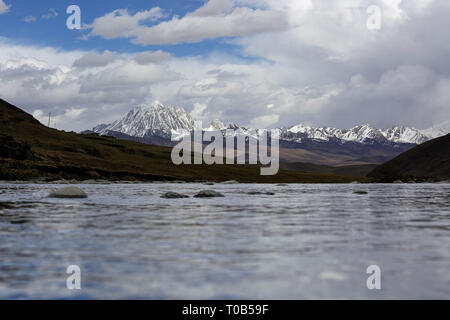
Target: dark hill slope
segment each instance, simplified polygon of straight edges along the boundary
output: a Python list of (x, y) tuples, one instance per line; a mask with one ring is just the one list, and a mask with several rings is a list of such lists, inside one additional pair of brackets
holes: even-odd
[(84, 135), (56, 130), (42, 125), (30, 115), (18, 108), (0, 99), (0, 180), (25, 180), (37, 177), (46, 177), (50, 179), (75, 179), (80, 180), (93, 179), (154, 181), (170, 181), (174, 180), (195, 181), (218, 181), (236, 180), (242, 182), (259, 182), (263, 183), (276, 182), (334, 182), (367, 181), (367, 179), (342, 176), (330, 174), (314, 174), (281, 170), (276, 176), (260, 176), (260, 170), (259, 166), (233, 165), (215, 165), (211, 166), (203, 165), (189, 165), (175, 166), (171, 160), (171, 148), (143, 144), (132, 141), (118, 140), (112, 137), (101, 137), (94, 135)]
[(404, 153), (392, 160), (374, 169), (368, 176), (385, 181), (392, 181), (400, 179), (439, 180), (450, 179), (450, 133), (449, 135), (429, 141), (410, 150)]

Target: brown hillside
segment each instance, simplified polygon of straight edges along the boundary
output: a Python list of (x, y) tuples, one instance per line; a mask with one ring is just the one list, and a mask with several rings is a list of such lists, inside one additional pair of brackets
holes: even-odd
[(373, 178), (380, 179), (384, 181), (390, 181), (407, 179), (436, 180), (450, 179), (450, 133), (449, 135), (429, 141), (410, 150), (404, 153), (392, 160), (376, 168), (368, 176)]

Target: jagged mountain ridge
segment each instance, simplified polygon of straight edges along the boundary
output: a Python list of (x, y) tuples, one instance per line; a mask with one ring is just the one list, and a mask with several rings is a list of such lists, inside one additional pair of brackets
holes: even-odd
[(133, 109), (122, 119), (109, 124), (102, 124), (95, 127), (93, 131), (102, 135), (106, 135), (110, 132), (119, 132), (131, 136), (141, 138), (155, 136), (170, 139), (173, 131), (179, 134), (188, 133), (194, 129), (194, 119), (182, 107), (165, 106), (158, 102), (155, 102), (150, 105), (140, 105)]
[[(401, 144), (419, 145), (437, 136), (449, 133), (442, 129), (431, 129), (423, 131), (403, 126), (395, 126), (385, 130), (373, 128), (369, 125), (358, 126), (348, 129), (341, 129), (330, 127), (322, 127), (318, 128), (310, 126), (298, 125), (293, 127), (278, 129), (280, 133), (280, 140), (301, 144), (307, 141), (324, 142), (330, 142), (344, 144), (350, 142), (364, 144), (386, 144), (390, 145)], [(113, 133), (121, 133), (136, 138), (155, 137), (170, 139), (174, 136), (179, 138), (191, 132), (194, 128), (195, 120), (183, 107), (165, 106), (157, 101), (149, 105), (140, 105), (133, 109), (122, 119), (109, 124), (102, 124), (95, 127), (92, 131), (104, 136)], [(225, 136), (227, 128), (235, 130), (234, 135), (255, 135), (256, 129), (241, 127), (235, 124), (225, 124), (216, 118), (204, 131), (222, 130)]]
[(301, 143), (304, 139), (329, 142), (330, 141), (353, 142), (364, 144), (371, 144), (378, 143), (385, 144), (389, 143), (400, 144), (421, 144), (431, 139), (419, 130), (403, 126), (397, 126), (384, 130), (374, 128), (366, 124), (367, 125), (358, 126), (348, 129), (340, 129), (329, 127), (316, 128), (314, 127), (298, 125), (288, 129), (281, 135), (284, 140), (295, 141)]

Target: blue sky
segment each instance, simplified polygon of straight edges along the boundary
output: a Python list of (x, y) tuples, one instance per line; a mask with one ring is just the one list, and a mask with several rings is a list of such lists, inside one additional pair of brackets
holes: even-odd
[[(449, 120), (450, 74), (448, 33), (450, 9), (450, 0), (339, 0), (258, 0), (122, 1), (0, 0), (0, 97), (20, 107), (44, 122), (47, 112), (52, 112), (55, 126), (61, 129), (78, 131), (117, 120), (138, 104), (147, 104), (157, 100), (165, 104), (182, 106), (198, 120), (208, 122), (215, 119), (260, 128), (287, 127), (302, 123), (318, 126), (352, 127), (366, 123), (381, 128), (403, 125), (424, 129)], [(66, 8), (73, 4), (80, 6), (83, 30), (68, 30)]]
[[(144, 49), (156, 50), (163, 49), (177, 56), (194, 55), (206, 55), (213, 51), (227, 52), (240, 55), (239, 48), (222, 39), (210, 39), (197, 43), (182, 43), (168, 46), (152, 45), (148, 46), (130, 45), (129, 39), (121, 39), (105, 40), (100, 37), (94, 37), (87, 40), (80, 40), (81, 36), (89, 32), (85, 30), (67, 30), (66, 21), (69, 16), (66, 12), (67, 7), (72, 4), (76, 4), (82, 9), (82, 24), (90, 24), (96, 18), (120, 8), (128, 9), (131, 14), (154, 7), (160, 7), (168, 15), (163, 19), (170, 20), (174, 15), (183, 16), (188, 12), (193, 11), (205, 3), (201, 0), (177, 1), (173, 0), (147, 1), (143, 0), (125, 1), (114, 0), (108, 1), (94, 1), (80, 0), (75, 2), (71, 1), (60, 1), (42, 0), (38, 1), (20, 0), (4, 1), (12, 6), (9, 12), (0, 18), (0, 36), (13, 39), (17, 42), (25, 44), (57, 47), (67, 50), (77, 50), (77, 49), (102, 51), (107, 50), (116, 51), (121, 53), (138, 52)], [(52, 18), (46, 18), (41, 17), (50, 13), (50, 9), (54, 9), (58, 15)], [(35, 22), (25, 23), (24, 20), (27, 16), (36, 18)], [(157, 22), (147, 24), (156, 24)]]

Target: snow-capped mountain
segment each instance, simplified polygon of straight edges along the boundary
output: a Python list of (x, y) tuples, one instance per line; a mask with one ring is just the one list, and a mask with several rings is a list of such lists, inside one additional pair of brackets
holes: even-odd
[(434, 139), (448, 134), (449, 132), (450, 134), (450, 121), (447, 121), (440, 124), (434, 126), (430, 128), (425, 130), (421, 130), (421, 133), (424, 134), (424, 135)]
[(304, 139), (320, 141), (330, 141), (355, 142), (364, 144), (381, 143), (389, 143), (420, 144), (429, 140), (431, 138), (416, 129), (402, 126), (397, 126), (384, 130), (374, 128), (369, 125), (356, 126), (350, 129), (340, 129), (329, 127), (316, 128), (309, 126), (298, 125), (286, 130), (286, 133), (282, 134), (285, 139), (301, 143)]
[(430, 140), (431, 136), (428, 136), (419, 130), (412, 128), (401, 126), (396, 126), (389, 129), (382, 131), (381, 132), (386, 139), (395, 143), (404, 143), (421, 144), (429, 140)]
[(219, 131), (226, 130), (228, 128), (224, 123), (217, 119), (216, 119), (212, 121), (209, 127), (204, 129), (206, 131)]
[[(385, 130), (374, 128), (367, 124), (347, 129), (341, 129), (330, 127), (316, 127), (301, 125), (278, 129), (280, 133), (280, 140), (296, 143), (315, 142), (330, 142), (344, 144), (350, 142), (368, 145), (388, 145), (409, 144), (414, 145), (423, 143), (429, 140), (446, 134), (450, 132), (450, 122), (425, 130), (418, 130), (410, 127), (396, 126)], [(138, 138), (157, 137), (170, 140), (173, 136), (178, 139), (194, 130), (194, 120), (188, 112), (181, 107), (165, 106), (158, 102), (147, 105), (140, 105), (133, 109), (122, 119), (109, 124), (102, 124), (95, 127), (93, 131), (104, 136), (113, 133), (119, 133)], [(233, 135), (255, 136), (258, 130), (239, 126), (235, 124), (226, 124), (217, 119), (205, 128), (204, 131), (221, 131), (225, 136), (227, 128), (234, 130)]]
[(194, 120), (186, 110), (180, 107), (169, 106), (165, 106), (158, 102), (155, 102), (149, 105), (140, 105), (132, 110), (122, 119), (109, 124), (102, 124), (94, 128), (93, 131), (101, 135), (105, 135), (111, 132), (117, 132), (125, 134), (129, 136), (141, 138), (152, 136), (156, 136), (169, 139), (173, 133), (180, 135), (187, 134), (194, 129)]

